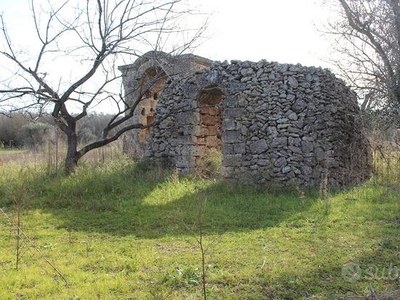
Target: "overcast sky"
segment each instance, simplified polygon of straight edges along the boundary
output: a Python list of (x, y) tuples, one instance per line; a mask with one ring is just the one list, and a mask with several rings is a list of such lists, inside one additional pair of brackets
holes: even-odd
[(214, 36), (197, 49), (198, 54), (217, 60), (234, 59), (257, 61), (263, 59), (285, 63), (301, 63), (305, 65), (328, 66), (321, 59), (329, 56), (329, 45), (319, 33), (317, 28), (321, 28), (321, 23), (326, 21), (329, 12), (321, 4), (321, 0), (247, 0), (243, 1), (221, 0), (202, 0), (203, 10), (215, 11), (210, 20), (210, 29), (209, 34)]
[[(234, 0), (187, 0), (206, 13), (212, 13), (207, 34), (208, 38), (200, 47), (195, 50), (196, 54), (215, 60), (229, 60), (233, 59), (257, 61), (263, 59), (285, 63), (301, 63), (305, 65), (329, 66), (321, 60), (328, 56), (329, 46), (319, 34), (317, 30), (319, 24), (327, 18), (327, 13), (321, 4), (321, 0), (246, 0), (242, 1)], [(24, 26), (28, 26), (29, 12), (27, 8), (29, 2), (25, 0), (0, 0), (0, 13), (3, 12), (9, 22), (11, 17), (12, 21), (11, 26), (23, 30)]]

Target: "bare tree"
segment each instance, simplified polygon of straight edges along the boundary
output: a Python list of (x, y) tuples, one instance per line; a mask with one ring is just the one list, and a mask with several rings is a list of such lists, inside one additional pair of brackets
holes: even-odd
[[(75, 168), (80, 158), (93, 149), (106, 145), (116, 140), (125, 132), (134, 128), (141, 128), (142, 124), (132, 124), (132, 115), (142, 96), (147, 92), (144, 88), (136, 100), (127, 104), (122, 97), (120, 81), (121, 76), (115, 65), (131, 60), (145, 51), (160, 50), (179, 35), (184, 36), (178, 48), (175, 44), (172, 50), (176, 54), (188, 50), (198, 42), (206, 27), (206, 22), (197, 25), (195, 29), (182, 28), (183, 21), (188, 15), (192, 16), (193, 11), (182, 5), (183, 0), (86, 0), (49, 0), (45, 1), (31, 0), (30, 7), (32, 18), (32, 35), (26, 31), (29, 50), (20, 49), (15, 46), (4, 16), (0, 15), (0, 27), (4, 46), (0, 53), (16, 70), (13, 76), (0, 79), (0, 104), (8, 110), (37, 109), (41, 112), (49, 110), (57, 125), (67, 137), (67, 151), (65, 161), (65, 173), (71, 173)], [(108, 103), (110, 109), (116, 111), (104, 129), (102, 138), (78, 148), (77, 123), (87, 115), (89, 110), (103, 103)], [(147, 90), (159, 79), (156, 75), (155, 80), (148, 83)], [(29, 35), (35, 36), (33, 44)]]
[[(388, 108), (397, 111), (400, 105), (400, 9), (399, 0), (336, 0), (334, 5), (338, 12), (338, 18), (329, 24), (326, 32), (334, 38), (332, 46), (336, 55), (330, 60), (340, 71), (342, 76), (355, 88), (363, 99), (362, 109), (366, 110), (370, 108)], [(325, 3), (332, 5), (331, 1)]]

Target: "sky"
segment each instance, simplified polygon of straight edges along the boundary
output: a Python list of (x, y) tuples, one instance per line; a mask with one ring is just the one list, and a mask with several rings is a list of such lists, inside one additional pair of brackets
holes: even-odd
[(247, 0), (243, 1), (221, 0), (202, 0), (202, 6), (205, 11), (214, 11), (209, 24), (211, 38), (197, 49), (197, 53), (215, 60), (235, 59), (257, 61), (263, 59), (285, 63), (300, 63), (305, 65), (330, 66), (324, 61), (329, 55), (329, 43), (318, 31), (329, 16), (327, 9), (318, 0)]
[[(229, 60), (233, 59), (257, 61), (263, 59), (285, 63), (300, 63), (305, 65), (330, 66), (324, 61), (329, 55), (329, 45), (319, 33), (317, 29), (327, 17), (328, 13), (321, 4), (322, 0), (200, 0), (188, 0), (190, 4), (206, 14), (210, 14), (208, 29), (206, 33), (207, 38), (193, 53), (215, 60)], [(7, 19), (12, 21), (12, 25), (22, 30), (27, 24), (29, 17), (29, 10), (22, 11), (21, 7), (28, 7), (28, 0), (0, 0), (0, 13), (4, 14)]]

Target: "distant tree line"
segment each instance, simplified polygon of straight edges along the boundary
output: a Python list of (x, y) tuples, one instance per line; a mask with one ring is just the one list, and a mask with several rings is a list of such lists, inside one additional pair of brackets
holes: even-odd
[[(60, 139), (65, 139), (58, 131), (53, 119), (51, 116), (45, 115), (38, 116), (21, 112), (17, 112), (8, 116), (0, 114), (0, 148), (29, 148), (34, 149), (43, 145), (56, 137)], [(111, 115), (100, 113), (93, 113), (89, 114), (77, 124), (78, 142), (82, 144), (93, 142), (102, 138), (103, 130), (113, 116)]]

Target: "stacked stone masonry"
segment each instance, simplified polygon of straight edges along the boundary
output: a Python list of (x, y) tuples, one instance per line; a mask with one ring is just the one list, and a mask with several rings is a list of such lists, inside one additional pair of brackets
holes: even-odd
[(337, 79), (331, 72), (325, 69), (265, 61), (253, 62), (245, 61), (213, 62), (194, 55), (174, 56), (152, 52), (132, 65), (120, 67), (124, 75), (124, 83), (127, 101), (134, 101), (143, 85), (143, 79), (156, 74), (150, 70), (162, 75), (162, 81), (156, 78), (157, 88), (149, 94), (153, 97), (150, 101), (146, 95), (140, 98), (144, 101), (137, 107), (134, 121), (147, 125), (148, 110), (152, 110), (149, 121), (153, 126), (144, 134), (142, 129), (134, 130), (126, 140), (125, 144), (133, 149), (132, 154), (135, 158), (166, 159), (181, 173), (186, 174), (194, 171), (210, 152), (222, 152), (222, 174), (225, 178), (248, 183), (274, 183), (284, 186), (294, 185), (317, 186), (324, 182), (332, 186), (341, 186), (361, 181), (368, 177), (370, 172), (370, 150), (368, 142), (364, 135), (356, 94), (349, 89), (342, 80)]

